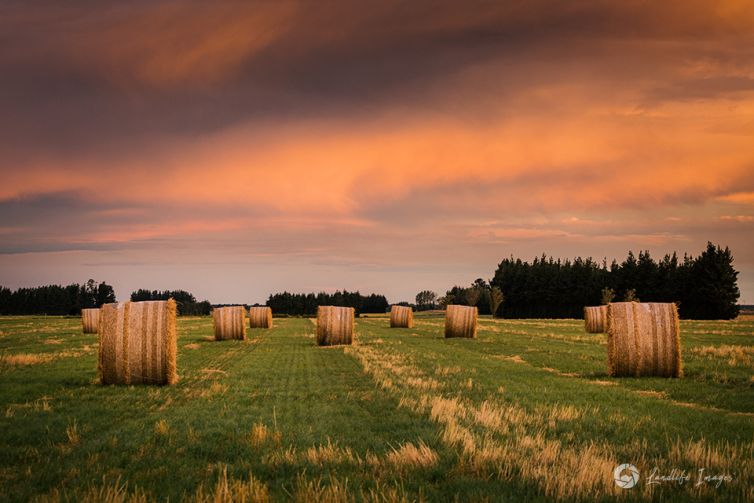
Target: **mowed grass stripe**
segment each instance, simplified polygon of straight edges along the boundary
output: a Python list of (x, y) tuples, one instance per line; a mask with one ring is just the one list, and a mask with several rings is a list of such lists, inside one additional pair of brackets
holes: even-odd
[[(147, 459), (147, 454), (155, 443), (154, 425), (166, 416), (168, 412), (189, 415), (181, 412), (195, 403), (186, 391), (209, 387), (209, 383), (191, 385), (193, 367), (190, 360), (182, 363), (188, 377), (185, 384), (173, 387), (121, 386), (101, 386), (96, 383), (96, 353), (71, 361), (59, 360), (49, 364), (21, 369), (12, 375), (15, 380), (13, 389), (16, 395), (24, 395), (24, 389), (44, 387), (50, 391), (52, 411), (42, 416), (47, 421), (36, 421), (22, 425), (23, 433), (44, 442), (46, 449), (31, 447), (35, 453), (39, 452), (43, 469), (28, 473), (28, 487), (22, 487), (21, 500), (45, 488), (58, 487), (62, 481), (74, 477), (82, 484), (94, 484), (101, 482), (103, 474), (108, 479), (120, 477), (129, 478), (140, 470), (146, 471), (145, 484), (161, 484), (160, 479), (166, 476), (164, 463), (155, 468), (156, 459)], [(218, 364), (218, 354), (225, 362), (243, 347), (237, 346), (234, 351), (220, 345), (208, 348), (199, 363)], [(77, 445), (69, 445), (67, 430), (74, 424), (81, 439)], [(23, 463), (28, 447), (15, 457)], [(101, 452), (109, 452), (106, 462), (100, 464)], [(98, 469), (82, 473), (81, 467), (90, 468), (95, 463)], [(59, 456), (71, 458), (69, 463), (59, 463)], [(12, 453), (16, 446), (9, 442), (6, 453)], [(181, 334), (179, 348), (186, 338)], [(23, 414), (18, 414), (18, 420), (24, 422)], [(34, 375), (36, 379), (25, 379), (29, 375)], [(163, 456), (172, 457), (168, 451)], [(44, 456), (45, 449), (49, 457)]]
[[(409, 357), (413, 363), (431, 377), (438, 368), (460, 367), (460, 371), (443, 378), (445, 382), (444, 390), (453, 391), (479, 404), (488, 397), (499, 395), (502, 399), (515, 402), (527, 408), (551, 404), (568, 404), (587, 409), (596, 406), (603, 409), (599, 417), (605, 418), (614, 414), (627, 418), (636, 417), (636, 423), (651, 422), (655, 431), (663, 435), (682, 436), (688, 433), (685, 425), (687, 421), (699, 426), (697, 435), (734, 441), (742, 439), (740, 431), (751, 430), (751, 418), (701, 408), (683, 407), (653, 395), (627, 394), (623, 387), (625, 382), (641, 384), (650, 381), (671, 381), (678, 386), (696, 387), (696, 383), (679, 380), (647, 379), (608, 379), (616, 385), (607, 386), (585, 379), (558, 375), (525, 363), (518, 363), (515, 359), (497, 358), (511, 355), (507, 339), (484, 343), (484, 337), (501, 337), (480, 332), (479, 340), (442, 339), (432, 332), (413, 336), (410, 331), (397, 331), (383, 328), (381, 323), (369, 321), (359, 325), (359, 334), (364, 342), (376, 337), (385, 341), (380, 346)], [(635, 427), (622, 428), (607, 420), (601, 420), (586, 432), (585, 441), (602, 438), (612, 442), (624, 442), (634, 437)], [(472, 389), (464, 387), (468, 378), (472, 379)], [(578, 355), (570, 354), (561, 356), (578, 360)]]
[[(88, 486), (99, 487), (120, 480), (145, 489), (151, 497), (177, 499), (195, 494), (198, 485), (211, 487), (225, 468), (229, 480), (248, 480), (250, 473), (269, 487), (274, 499), (322, 500), (321, 492), (344, 487), (357, 496), (364, 490), (428, 500), (495, 500), (612, 499), (612, 462), (659, 463), (660, 468), (737, 467), (743, 484), (753, 485), (748, 473), (754, 473), (751, 418), (733, 417), (721, 411), (679, 407), (661, 396), (636, 394), (663, 386), (692, 394), (692, 400), (703, 402), (695, 377), (679, 380), (647, 379), (608, 380), (605, 376), (605, 351), (598, 337), (589, 340), (578, 321), (481, 321), (479, 340), (443, 340), (441, 318), (417, 317), (416, 329), (388, 329), (388, 319), (358, 320), (356, 347), (316, 348), (313, 323), (306, 319), (278, 319), (274, 330), (249, 330), (249, 341), (213, 342), (210, 318), (179, 318), (179, 384), (171, 387), (105, 387), (96, 385), (96, 351), (12, 369), (2, 374), (0, 460), (0, 485), (11, 502), (62, 490), (77, 501)], [(694, 348), (715, 347), (688, 359), (706, 386), (722, 388), (727, 400), (747, 395), (740, 380), (746, 373), (740, 362), (729, 366), (724, 345), (744, 346), (740, 328), (722, 324), (718, 334), (692, 333), (686, 341)], [(97, 338), (80, 335), (80, 320), (37, 318), (28, 323), (11, 320), (23, 330), (19, 341), (0, 318), (0, 339), (9, 353), (34, 353), (49, 338), (63, 340), (44, 347), (52, 353), (79, 351)], [(378, 368), (395, 357), (423, 374), (413, 381), (411, 373), (393, 376), (392, 387), (382, 387), (372, 371), (365, 374), (359, 356), (367, 354)], [(708, 379), (727, 365), (732, 382), (726, 385)], [(463, 444), (464, 428), (475, 438), (475, 451), (468, 455)], [(677, 500), (680, 493), (661, 489), (652, 496), (659, 500)], [(720, 499), (742, 499), (739, 490), (723, 489)], [(428, 397), (440, 398), (432, 406), (419, 400)], [(465, 413), (449, 412), (455, 402)], [(599, 381), (619, 382), (612, 386), (600, 386)], [(641, 490), (629, 497), (648, 496)]]
[[(80, 358), (75, 374), (79, 374), (64, 393), (54, 392), (53, 411), (42, 414), (24, 409), (0, 420), (6, 435), (0, 444), (6, 456), (2, 474), (9, 474), (5, 494), (11, 499), (24, 500), (63, 486), (73, 490), (119, 477), (134, 486), (146, 487), (153, 497), (177, 499), (196, 490), (197, 485), (217, 475), (212, 466), (228, 465), (228, 476), (242, 478), (250, 472), (270, 485), (273, 494), (285, 495), (295, 474), (303, 473), (309, 481), (330, 475), (333, 466), (300, 461), (273, 465), (265, 460), (292, 449), (298, 452), (330, 443), (353, 450), (363, 459), (368, 451), (381, 456), (406, 442), (435, 444), (436, 428), (425, 419), (404, 410), (396, 410), (397, 401), (380, 391), (341, 348), (322, 349), (315, 347), (312, 326), (308, 320), (282, 320), (270, 331), (252, 331), (252, 342), (228, 341), (216, 343), (202, 340), (205, 334), (211, 334), (207, 320), (192, 320), (186, 324), (179, 320), (179, 365), (181, 381), (173, 387), (104, 387), (92, 383), (96, 367), (96, 356)], [(74, 369), (56, 363), (27, 369), (45, 375), (43, 387), (58, 388), (54, 383)], [(279, 440), (253, 445), (249, 435), (258, 423), (279, 434)], [(350, 467), (347, 477), (367, 486), (375, 483), (373, 470), (364, 466)], [(14, 380), (12, 395), (25, 395), (30, 381)], [(79, 438), (72, 445), (65, 431), (74, 424)], [(200, 348), (186, 349), (186, 344), (199, 344)], [(220, 370), (205, 375), (203, 369)], [(15, 400), (7, 391), (3, 397)]]
[[(694, 465), (729, 471), (735, 469), (741, 478), (722, 498), (739, 498), (746, 494), (754, 481), (751, 471), (754, 467), (751, 418), (721, 414), (717, 411), (684, 407), (649, 396), (637, 396), (615, 386), (601, 386), (586, 380), (554, 375), (528, 365), (486, 356), (490, 344), (480, 340), (443, 340), (436, 335), (386, 329), (379, 321), (363, 321), (358, 328), (360, 342), (369, 365), (378, 368), (375, 378), (403, 396), (407, 406), (423, 410), (445, 426), (444, 437), (452, 439), (463, 454), (463, 468), (477, 470), (484, 474), (530, 482), (521, 489), (535, 495), (559, 498), (591, 498), (610, 495), (610, 479), (601, 486), (595, 484), (595, 477), (609, 476), (609, 469), (620, 460), (633, 460), (645, 467), (656, 466), (670, 470), (673, 465), (695, 470)], [(438, 369), (453, 369), (438, 387), (426, 386)], [(568, 473), (558, 473), (563, 468), (570, 471), (574, 486), (550, 485), (560, 478), (569, 478)], [(583, 465), (591, 466), (591, 473), (581, 473), (579, 462), (569, 461), (581, 457)], [(550, 465), (553, 458), (542, 454), (548, 450), (563, 462)], [(489, 464), (499, 467), (507, 462), (512, 471), (496, 471)], [(542, 478), (538, 465), (547, 466), (548, 478)], [(649, 493), (643, 489), (634, 496), (648, 497)], [(533, 442), (538, 448), (530, 451)], [(524, 455), (511, 456), (513, 451)]]
[[(553, 327), (542, 331), (534, 330), (528, 335), (510, 327), (547, 325), (545, 322), (530, 320), (484, 320), (488, 323), (480, 325), (479, 344), (468, 345), (469, 349), (482, 355), (520, 357), (534, 367), (576, 377), (580, 377), (601, 382), (607, 380), (607, 360), (604, 335), (599, 334), (585, 334), (578, 332), (583, 327), (561, 320), (552, 320)], [(684, 379), (649, 378), (612, 380), (618, 385), (636, 391), (651, 391), (678, 402), (697, 404), (701, 407), (721, 409), (734, 413), (754, 413), (754, 366), (741, 365), (729, 366), (722, 358), (717, 361), (694, 354), (694, 348), (719, 346), (721, 336), (712, 334), (704, 335), (682, 333)], [(430, 322), (422, 326), (418, 326), (413, 332), (429, 338), (442, 338), (436, 322)], [(733, 343), (742, 344), (741, 336), (723, 336), (726, 345), (734, 337)], [(705, 322), (685, 322), (687, 331), (698, 324), (710, 325)], [(561, 339), (570, 337), (583, 338), (584, 342), (569, 342)], [(750, 335), (747, 344), (740, 347), (752, 349)], [(740, 322), (746, 326), (754, 326), (749, 322)]]

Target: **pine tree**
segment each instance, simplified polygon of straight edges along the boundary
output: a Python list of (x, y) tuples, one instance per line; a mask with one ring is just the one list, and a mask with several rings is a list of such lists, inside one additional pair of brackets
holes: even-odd
[(687, 302), (685, 315), (689, 317), (699, 319), (732, 319), (738, 316), (739, 310), (737, 303), (740, 296), (740, 292), (737, 283), (738, 272), (733, 267), (733, 258), (728, 246), (724, 249), (709, 242), (705, 251), (692, 262), (690, 274), (690, 298)]

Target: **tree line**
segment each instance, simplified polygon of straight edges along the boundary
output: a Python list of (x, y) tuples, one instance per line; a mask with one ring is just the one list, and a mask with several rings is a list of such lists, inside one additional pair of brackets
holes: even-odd
[(363, 295), (358, 292), (349, 292), (345, 290), (329, 294), (324, 292), (307, 294), (283, 292), (270, 295), (266, 303), (272, 310), (275, 315), (308, 316), (315, 316), (318, 306), (327, 305), (353, 307), (357, 316), (363, 313), (385, 313), (389, 307), (386, 296), (377, 294)]
[(167, 300), (171, 298), (176, 301), (178, 315), (209, 315), (211, 311), (212, 306), (208, 300), (197, 301), (196, 297), (191, 293), (184, 290), (154, 290), (140, 289), (131, 293), (130, 299), (134, 302), (143, 301), (152, 301)]
[[(733, 256), (729, 249), (708, 243), (706, 250), (696, 257), (686, 255), (680, 260), (675, 252), (655, 262), (648, 251), (641, 251), (637, 257), (631, 251), (623, 262), (599, 263), (591, 258), (584, 259), (562, 260), (544, 255), (529, 262), (511, 257), (501, 261), (490, 281), (478, 279), (469, 287), (454, 287), (436, 301), (439, 307), (449, 304), (476, 305), (481, 314), (491, 314), (506, 318), (582, 318), (584, 306), (607, 304), (612, 301), (674, 302), (678, 304), (680, 317), (688, 319), (732, 319), (738, 315), (740, 291), (737, 285), (738, 272), (733, 268)], [(421, 296), (426, 299), (426, 291), (417, 295), (417, 305)]]
[[(98, 308), (107, 303), (113, 303), (117, 301), (113, 287), (105, 282), (97, 282), (92, 279), (83, 284), (71, 284), (66, 286), (56, 285), (51, 285), (13, 290), (0, 286), (0, 315), (80, 315), (81, 309), (92, 308)], [(165, 300), (173, 298), (176, 302), (179, 315), (209, 315), (212, 307), (208, 301), (198, 301), (192, 293), (182, 290), (167, 290), (163, 291), (140, 289), (131, 294), (130, 301)]]
[[(706, 250), (696, 257), (685, 255), (681, 260), (675, 252), (655, 262), (648, 251), (640, 251), (638, 258), (631, 251), (623, 262), (597, 262), (591, 258), (563, 260), (543, 255), (529, 262), (511, 257), (500, 262), (491, 280), (476, 279), (469, 287), (454, 286), (441, 297), (429, 290), (418, 292), (415, 304), (400, 302), (420, 310), (443, 308), (448, 304), (476, 305), (481, 313), (507, 318), (582, 318), (584, 306), (605, 304), (614, 301), (674, 302), (678, 304), (680, 317), (691, 319), (732, 319), (738, 315), (740, 294), (737, 284), (738, 273), (733, 266), (733, 256), (729, 249), (708, 243)], [(51, 285), (13, 290), (0, 286), (0, 315), (78, 315), (83, 308), (92, 308), (117, 301), (111, 285), (91, 279), (83, 284)], [(390, 308), (385, 296), (377, 294), (364, 295), (344, 290), (333, 293), (297, 294), (287, 292), (271, 294), (266, 303), (276, 315), (314, 316), (319, 305), (353, 306), (357, 313), (384, 313)], [(194, 295), (184, 290), (155, 290), (139, 289), (130, 295), (132, 301), (176, 299), (180, 315), (208, 315), (213, 307), (208, 300), (198, 301)]]
[(104, 282), (97, 283), (94, 279), (89, 279), (85, 284), (74, 283), (66, 286), (58, 285), (50, 285), (28, 288), (21, 288), (14, 290), (0, 286), (0, 315), (31, 315), (35, 314), (56, 315), (80, 315), (81, 309), (101, 307), (103, 304), (115, 302), (116, 298), (114, 290), (111, 286)]

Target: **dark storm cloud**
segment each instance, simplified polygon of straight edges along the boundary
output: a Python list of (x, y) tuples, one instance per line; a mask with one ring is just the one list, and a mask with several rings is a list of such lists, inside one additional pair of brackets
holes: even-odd
[[(532, 58), (558, 66), (563, 59), (579, 59), (607, 44), (629, 41), (685, 41), (702, 38), (713, 41), (747, 34), (746, 16), (715, 16), (715, 7), (703, 2), (668, 2), (654, 5), (646, 2), (334, 2), (264, 2), (212, 3), (137, 2), (109, 4), (85, 2), (47, 3), (7, 2), (0, 9), (0, 75), (0, 105), (3, 110), (0, 133), (6, 140), (6, 159), (30, 146), (59, 153), (85, 149), (93, 152), (130, 150), (147, 138), (156, 142), (165, 137), (197, 135), (221, 129), (239, 121), (296, 118), (312, 115), (356, 116), (372, 113), (384, 106), (445, 107), (437, 93), (454, 95), (453, 90), (437, 91), (444, 80), (463, 68), (486, 61), (520, 63)], [(496, 83), (496, 92), (504, 94), (506, 87), (532, 85), (531, 81), (504, 77)], [(662, 95), (688, 94), (688, 89), (672, 87)], [(466, 109), (476, 108), (470, 99)]]
[(0, 254), (60, 251), (85, 249), (94, 250), (103, 250), (112, 249), (112, 245), (105, 243), (78, 243), (78, 236), (103, 225), (102, 216), (106, 214), (110, 224), (125, 224), (134, 217), (124, 217), (123, 211), (128, 209), (109, 204), (87, 202), (76, 192), (61, 192), (58, 193), (43, 194), (0, 201), (0, 229), (3, 238), (0, 244)]

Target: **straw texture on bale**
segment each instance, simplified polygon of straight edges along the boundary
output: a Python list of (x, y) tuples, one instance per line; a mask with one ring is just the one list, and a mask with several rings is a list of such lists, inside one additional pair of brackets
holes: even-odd
[(391, 308), (390, 317), (390, 328), (414, 328), (414, 318), (413, 309), (410, 307), (393, 305)]
[(327, 346), (344, 344), (351, 345), (353, 340), (355, 309), (350, 307), (319, 306), (317, 312), (317, 344), (321, 346)]
[(267, 329), (272, 328), (273, 322), (272, 311), (270, 307), (264, 306), (258, 307), (250, 307), (249, 318), (250, 322), (249, 323), (250, 328), (263, 328)]
[(445, 338), (457, 337), (464, 338), (475, 338), (477, 333), (477, 327), (478, 311), (477, 307), (472, 306), (452, 305), (448, 305), (446, 309), (445, 322)]
[(608, 342), (608, 367), (611, 376), (637, 376), (680, 377), (682, 373), (680, 342), (680, 327), (676, 305), (672, 303), (649, 303), (625, 302), (608, 305), (606, 326)]
[(587, 333), (604, 333), (606, 328), (607, 306), (601, 306), (584, 307), (584, 311), (585, 329)]
[(99, 326), (99, 373), (102, 384), (173, 384), (177, 382), (176, 361), (177, 346), (176, 333), (176, 302), (171, 299), (166, 301), (153, 301), (106, 304), (101, 308)]
[(246, 323), (245, 325), (246, 309), (242, 306), (228, 306), (215, 308), (212, 313), (213, 317), (214, 334), (216, 340), (245, 340), (246, 336)]
[(83, 333), (90, 334), (97, 333), (98, 329), (100, 310), (99, 308), (95, 308), (91, 309), (82, 309), (81, 312), (82, 317)]

